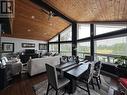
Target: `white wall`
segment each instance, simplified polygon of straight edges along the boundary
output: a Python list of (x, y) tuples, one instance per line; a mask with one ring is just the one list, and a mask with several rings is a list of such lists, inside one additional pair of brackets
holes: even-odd
[[(5, 37), (1, 37), (1, 41), (4, 42), (9, 42), (14, 43), (14, 52), (20, 52), (24, 50), (25, 49), (35, 49), (35, 50), (39, 51), (39, 43), (48, 43), (45, 41), (37, 40), (23, 39), (17, 38)], [(35, 43), (35, 48), (22, 48), (22, 43)]]

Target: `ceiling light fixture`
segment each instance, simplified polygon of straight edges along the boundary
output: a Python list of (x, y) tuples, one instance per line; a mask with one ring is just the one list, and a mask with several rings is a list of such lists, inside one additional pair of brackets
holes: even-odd
[(54, 15), (54, 14), (51, 10), (49, 13), (48, 20), (50, 20)]
[(41, 11), (42, 11), (46, 14), (48, 15), (48, 19), (49, 21), (52, 17), (57, 16), (53, 11), (49, 11), (47, 10), (42, 8)]
[(32, 15), (31, 18), (34, 19), (35, 19), (35, 16)]
[(32, 29), (27, 29), (28, 32), (32, 31), (30, 30)]

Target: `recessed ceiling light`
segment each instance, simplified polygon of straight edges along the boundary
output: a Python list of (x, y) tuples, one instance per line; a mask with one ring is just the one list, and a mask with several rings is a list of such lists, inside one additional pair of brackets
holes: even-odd
[(28, 32), (32, 31), (30, 30), (32, 29), (27, 29)]
[(35, 16), (32, 15), (31, 18), (34, 19), (35, 19)]
[(44, 35), (45, 35), (49, 34), (45, 32)]
[(51, 23), (48, 25), (52, 26), (54, 24)]

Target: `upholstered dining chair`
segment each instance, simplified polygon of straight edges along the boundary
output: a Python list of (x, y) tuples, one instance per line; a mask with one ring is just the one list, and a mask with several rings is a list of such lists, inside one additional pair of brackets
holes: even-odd
[[(87, 93), (88, 91), (88, 95), (90, 95), (89, 84), (91, 83), (93, 87), (94, 90), (93, 78), (94, 66), (95, 63), (93, 62), (92, 61), (89, 65), (87, 72), (86, 72), (80, 76), (78, 80), (77, 81), (77, 87), (78, 87), (86, 91)], [(86, 84), (86, 88), (88, 89), (86, 89), (82, 86), (79, 84)]]
[[(94, 70), (93, 78), (97, 79), (96, 80), (97, 85), (100, 90), (101, 79), (100, 76), (101, 66), (102, 68), (102, 63), (99, 61), (95, 63)], [(99, 84), (99, 82), (100, 82), (100, 83)]]
[(63, 56), (60, 58), (60, 62), (61, 64), (69, 62), (68, 61), (68, 56)]
[[(53, 89), (52, 88), (56, 91), (56, 95), (58, 95), (58, 90), (61, 89), (61, 88), (66, 86), (70, 81), (70, 80), (64, 77), (60, 78), (57, 77), (56, 67), (55, 69), (55, 67), (48, 64), (44, 64), (46, 65), (46, 69), (48, 80), (48, 85), (46, 95), (48, 95), (49, 90)], [(64, 91), (64, 93), (65, 93), (65, 92)]]

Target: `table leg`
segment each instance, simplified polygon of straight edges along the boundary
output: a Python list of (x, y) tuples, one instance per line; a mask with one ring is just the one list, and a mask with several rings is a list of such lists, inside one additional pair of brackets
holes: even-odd
[(76, 80), (72, 79), (71, 78), (70, 82), (67, 87), (67, 93), (72, 94), (76, 91)]

